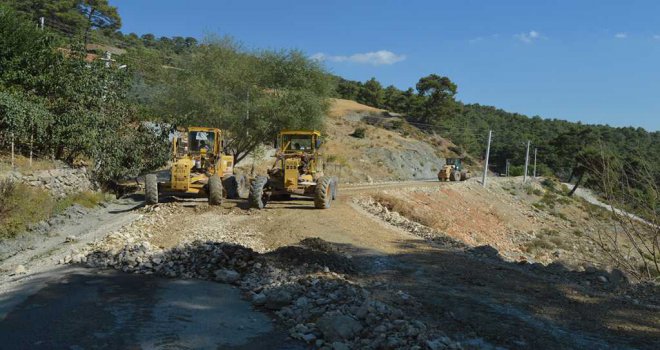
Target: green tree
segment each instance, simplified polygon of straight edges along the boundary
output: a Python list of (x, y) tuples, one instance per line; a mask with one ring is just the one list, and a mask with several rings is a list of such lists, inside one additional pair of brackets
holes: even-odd
[(107, 0), (78, 0), (77, 6), (79, 10), (86, 18), (85, 39), (86, 44), (89, 40), (89, 35), (92, 29), (97, 29), (110, 32), (118, 30), (121, 26), (121, 20), (116, 7), (110, 5)]
[(0, 4), (4, 3), (14, 9), (19, 13), (24, 14), (36, 24), (40, 17), (44, 17), (47, 25), (62, 25), (68, 29), (78, 29), (82, 30), (85, 27), (86, 19), (79, 9), (80, 0), (0, 0)]
[(272, 141), (278, 130), (288, 128), (321, 129), (327, 108), (326, 100), (334, 88), (327, 74), (318, 63), (309, 59), (299, 51), (264, 51), (253, 53), (243, 51), (239, 45), (230, 39), (209, 38), (205, 44), (195, 48), (193, 53), (182, 65), (182, 70), (174, 70), (171, 79), (164, 86), (164, 90), (154, 101), (155, 108), (177, 125), (201, 125), (221, 128), (229, 133), (226, 145), (238, 163), (261, 143)]
[(72, 47), (69, 55), (65, 57), (55, 48), (59, 45), (48, 32), (38, 30), (34, 24), (24, 20), (5, 7), (0, 7), (0, 65), (10, 69), (0, 71), (0, 143), (5, 148), (10, 137), (14, 140), (20, 150), (27, 150), (33, 143), (38, 155), (49, 156), (54, 153), (57, 158), (72, 163), (76, 159), (83, 159), (90, 162), (97, 178), (104, 183), (125, 176), (133, 176), (166, 160), (167, 156), (163, 133), (143, 132), (134, 117), (135, 108), (125, 102), (132, 75), (124, 70), (107, 69), (102, 62), (85, 63), (83, 47)]
[(358, 93), (357, 100), (359, 102), (373, 107), (380, 108), (383, 106), (383, 89), (381, 84), (373, 77), (366, 81), (361, 88)]
[(439, 76), (435, 74), (421, 78), (416, 85), (417, 90), (419, 95), (426, 98), (420, 115), (421, 119), (424, 123), (430, 123), (435, 121), (442, 116), (449, 116), (455, 108), (455, 104), (454, 97), (457, 91), (457, 86), (449, 78)]
[(403, 112), (406, 108), (406, 96), (398, 89), (391, 85), (384, 89), (383, 97), (384, 101), (383, 103), (385, 108), (389, 110), (399, 112)]

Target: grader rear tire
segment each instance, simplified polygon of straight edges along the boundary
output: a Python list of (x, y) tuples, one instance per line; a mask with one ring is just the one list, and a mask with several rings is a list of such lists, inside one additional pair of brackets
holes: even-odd
[(258, 176), (251, 181), (250, 190), (248, 198), (248, 203), (251, 208), (262, 209), (264, 208), (266, 204), (268, 199), (266, 195), (264, 190), (268, 182), (268, 177), (264, 176)]
[(464, 171), (462, 172), (461, 173), (461, 181), (465, 181), (469, 179), (470, 178), (470, 174), (468, 172)]
[(332, 200), (336, 200), (337, 194), (338, 182), (338, 178), (333, 176), (332, 179)]
[(332, 197), (332, 191), (333, 183), (332, 178), (328, 177), (322, 177), (318, 179), (315, 191), (315, 196), (314, 200), (315, 208), (320, 209), (326, 209), (330, 208)]
[(234, 199), (239, 198), (239, 187), (238, 180), (236, 176), (237, 175), (231, 175), (224, 178), (223, 177), (222, 183), (228, 199)]
[(219, 176), (214, 175), (209, 178), (208, 183), (208, 193), (209, 197), (208, 197), (210, 205), (218, 205), (222, 204), (223, 195), (223, 191), (222, 180)]
[(158, 189), (157, 176), (154, 174), (149, 174), (145, 176), (145, 198), (146, 204), (151, 205), (158, 203)]

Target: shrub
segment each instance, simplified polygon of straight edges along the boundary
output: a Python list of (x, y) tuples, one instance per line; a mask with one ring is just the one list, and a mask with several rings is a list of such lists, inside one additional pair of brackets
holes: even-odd
[(77, 204), (86, 208), (92, 208), (96, 206), (100, 203), (104, 201), (105, 195), (101, 192), (85, 191), (83, 192), (75, 193), (57, 201), (53, 209), (52, 214), (58, 214), (63, 212), (69, 207), (75, 204)]
[(0, 181), (0, 239), (10, 238), (27, 229), (28, 225), (47, 219), (51, 214), (55, 205), (55, 201), (46, 190), (32, 187), (24, 184), (15, 183), (7, 179)]
[(401, 120), (393, 120), (391, 124), (392, 129), (401, 129), (403, 125), (403, 121)]
[(105, 197), (104, 193), (88, 191), (73, 194), (61, 199), (56, 199), (52, 197), (48, 191), (43, 189), (34, 187), (4, 179), (0, 181), (0, 240), (13, 237), (18, 234), (28, 229), (30, 225), (45, 220), (54, 215), (60, 214), (73, 204), (77, 204), (87, 208), (92, 208), (104, 201)]
[(366, 137), (366, 130), (367, 129), (359, 127), (361, 128), (356, 128), (355, 130), (350, 136), (361, 139)]

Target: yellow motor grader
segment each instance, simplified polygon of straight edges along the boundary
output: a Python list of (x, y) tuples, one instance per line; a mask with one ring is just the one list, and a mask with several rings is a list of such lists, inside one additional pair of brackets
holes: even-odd
[(234, 175), (234, 157), (223, 152), (224, 141), (222, 131), (216, 128), (198, 127), (179, 128), (172, 141), (172, 149), (173, 157), (169, 180), (159, 182), (156, 174), (148, 174), (145, 178), (145, 196), (147, 204), (153, 204), (158, 203), (159, 195), (183, 195), (207, 197), (210, 205), (217, 205), (221, 204), (223, 197), (238, 198), (247, 191), (247, 178), (242, 175)]
[(337, 177), (325, 176), (323, 172), (323, 160), (319, 150), (322, 144), (321, 133), (317, 131), (307, 130), (283, 130), (278, 134), (277, 143), (276, 159), (267, 176), (258, 176), (251, 181), (248, 200), (251, 208), (263, 209), (268, 201), (289, 199), (291, 195), (295, 195), (313, 198), (315, 207), (321, 209), (326, 209), (330, 207), (331, 203), (336, 197), (338, 181)]

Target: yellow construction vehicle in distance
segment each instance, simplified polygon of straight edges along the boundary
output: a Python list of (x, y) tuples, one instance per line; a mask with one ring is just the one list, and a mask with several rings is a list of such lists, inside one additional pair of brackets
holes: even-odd
[(220, 129), (203, 127), (188, 127), (179, 129), (172, 141), (172, 162), (169, 181), (159, 182), (156, 174), (148, 174), (145, 178), (145, 196), (147, 204), (154, 204), (159, 202), (159, 195), (182, 195), (207, 197), (210, 205), (217, 205), (221, 204), (223, 197), (238, 198), (243, 193), (247, 192), (247, 180), (245, 176), (234, 174), (234, 161), (233, 156), (225, 154), (223, 150), (224, 144), (223, 133)]
[(323, 209), (329, 208), (332, 200), (336, 198), (338, 178), (324, 175), (323, 170), (323, 159), (319, 149), (322, 144), (321, 132), (313, 130), (284, 130), (278, 133), (276, 159), (267, 176), (258, 176), (252, 180), (250, 187), (249, 200), (250, 207), (262, 209), (268, 201), (287, 199), (294, 195), (314, 198), (314, 204), (316, 208)]
[(463, 167), (462, 162), (460, 158), (446, 158), (446, 164), (442, 166), (442, 167), (438, 174), (438, 178), (440, 182), (447, 181), (463, 181), (467, 180), (470, 176), (470, 172)]

